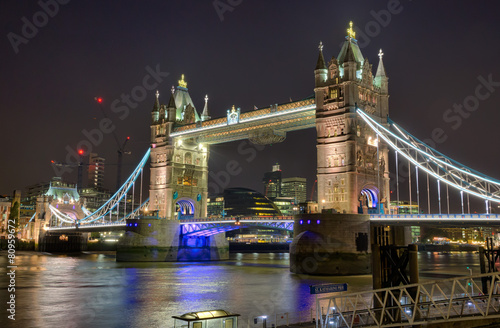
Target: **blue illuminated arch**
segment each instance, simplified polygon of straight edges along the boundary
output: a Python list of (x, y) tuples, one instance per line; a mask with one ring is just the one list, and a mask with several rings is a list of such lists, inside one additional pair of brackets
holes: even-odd
[(194, 216), (195, 210), (194, 202), (193, 200), (189, 198), (184, 197), (179, 199), (176, 203), (176, 210), (179, 214), (178, 217), (179, 219), (186, 216), (190, 216), (190, 217)]
[(379, 202), (378, 201), (378, 192), (376, 188), (374, 187), (365, 187), (365, 188), (361, 190), (361, 194), (366, 197), (366, 202), (362, 205), (366, 205), (369, 209), (377, 208)]

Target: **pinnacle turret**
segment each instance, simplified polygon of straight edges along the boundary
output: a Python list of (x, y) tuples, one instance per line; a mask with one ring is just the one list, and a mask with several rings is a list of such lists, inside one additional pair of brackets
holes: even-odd
[(382, 93), (388, 94), (388, 78), (386, 74), (385, 69), (382, 58), (384, 54), (383, 53), (381, 49), (378, 55), (380, 59), (379, 60), (379, 64), (377, 70), (376, 75), (374, 79), (373, 84), (377, 87), (381, 88)]
[(376, 77), (386, 77), (385, 68), (383, 63), (383, 59), (382, 58), (384, 54), (383, 53), (381, 48), (378, 55), (380, 59), (379, 58), (379, 63), (376, 74)]
[(208, 105), (208, 95), (206, 95), (204, 99), (205, 99), (205, 105), (201, 116), (201, 120), (203, 121), (210, 120), (211, 118), (210, 114), (209, 116)]
[(323, 54), (323, 45), (321, 41), (318, 47), (319, 51), (319, 53), (317, 63), (315, 70), (321, 69), (325, 69), (327, 68), (325, 62)]
[(175, 101), (173, 92), (170, 97), (169, 102), (167, 106), (167, 108), (172, 108), (176, 109)]
[(157, 90), (155, 94), (156, 97), (152, 112), (158, 112), (160, 110), (159, 95), (159, 91)]
[(151, 114), (152, 116), (152, 123), (155, 124), (158, 122), (160, 113), (159, 94), (158, 90), (157, 90), (155, 95), (156, 97)]

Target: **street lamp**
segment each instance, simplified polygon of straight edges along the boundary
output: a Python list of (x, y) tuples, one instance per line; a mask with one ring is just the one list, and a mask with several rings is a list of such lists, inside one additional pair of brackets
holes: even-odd
[[(473, 294), (473, 289), (472, 278), (470, 280), (470, 282), (468, 283), (471, 287), (471, 294)], [(472, 277), (473, 273), (472, 270), (472, 268), (468, 267), (467, 268), (469, 271), (471, 277)]]
[(266, 328), (267, 322), (267, 316), (261, 316), (261, 317), (263, 321), (263, 328)]

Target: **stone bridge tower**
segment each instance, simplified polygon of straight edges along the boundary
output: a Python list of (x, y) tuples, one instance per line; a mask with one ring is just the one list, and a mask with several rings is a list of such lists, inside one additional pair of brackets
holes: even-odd
[(364, 58), (357, 43), (351, 22), (348, 32), (339, 54), (326, 63), (323, 56), (323, 44), (319, 45), (319, 55), (315, 71), (316, 124), (317, 132), (317, 163), (318, 201), (320, 209), (334, 209), (341, 213), (375, 213), (380, 210), (387, 213), (390, 192), (389, 187), (388, 148), (383, 143), (379, 143), (376, 134), (356, 115), (356, 106), (371, 115), (380, 122), (386, 123), (388, 114), (388, 81), (382, 59), (382, 51), (380, 51), (378, 68), (374, 78), (372, 71), (372, 67), (367, 58)]
[(209, 118), (207, 105), (208, 97), (205, 98), (205, 109), (201, 119), (195, 108), (187, 89), (187, 85), (183, 75), (177, 88), (172, 87), (172, 93), (168, 105), (160, 105), (158, 91), (156, 95), (156, 99), (152, 112), (151, 136), (150, 193), (149, 211), (158, 211), (159, 217), (169, 220), (191, 217), (206, 217), (207, 211), (208, 150), (208, 146), (176, 138), (170, 138), (170, 134), (173, 130), (174, 126), (182, 128), (184, 124), (201, 124), (202, 118)]
[(117, 246), (117, 261), (184, 261), (223, 260), (229, 258), (229, 245), (223, 234), (208, 236), (190, 236), (183, 233), (180, 222), (184, 219), (207, 217), (208, 146), (195, 140), (179, 137), (172, 137), (172, 131), (181, 131), (194, 125), (201, 127), (203, 120), (211, 119), (208, 110), (208, 97), (205, 97), (205, 107), (200, 118), (188, 92), (187, 85), (183, 75), (177, 88), (172, 87), (172, 94), (167, 105), (160, 105), (158, 91), (152, 112), (150, 168), (150, 196), (148, 210), (156, 212), (161, 220), (145, 216), (140, 219), (126, 220), (130, 225)]

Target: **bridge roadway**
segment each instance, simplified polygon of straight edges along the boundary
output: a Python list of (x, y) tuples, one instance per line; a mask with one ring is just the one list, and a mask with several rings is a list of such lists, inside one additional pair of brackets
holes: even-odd
[(379, 224), (395, 226), (431, 226), (436, 224), (449, 226), (462, 227), (493, 226), (500, 226), (500, 214), (391, 214), (393, 215), (385, 214), (372, 214), (369, 221), (373, 224)]
[[(370, 214), (370, 222), (373, 224), (378, 224), (398, 226), (414, 226), (439, 225), (467, 227), (478, 226), (500, 226), (500, 214), (399, 214), (395, 215), (381, 214)], [(179, 221), (183, 229), (183, 233), (191, 235), (207, 236), (223, 232), (256, 225), (285, 230), (293, 230), (294, 216), (285, 216), (283, 217), (253, 217), (199, 218), (183, 219)], [(123, 221), (117, 222), (96, 223), (83, 225), (77, 227), (73, 226), (49, 227), (48, 232), (78, 232), (114, 231), (125, 230), (127, 224)]]
[[(265, 226), (283, 230), (293, 230), (294, 216), (284, 216), (282, 217), (246, 217), (192, 218), (179, 220), (184, 234), (204, 236), (208, 236), (223, 232), (242, 228), (253, 225)], [(87, 232), (116, 231), (125, 230), (128, 223), (130, 227), (137, 226), (139, 219), (134, 220), (129, 220), (127, 224), (125, 221), (85, 224), (77, 226), (70, 226), (50, 227), (47, 231), (64, 233), (73, 232)]]

